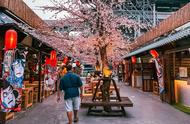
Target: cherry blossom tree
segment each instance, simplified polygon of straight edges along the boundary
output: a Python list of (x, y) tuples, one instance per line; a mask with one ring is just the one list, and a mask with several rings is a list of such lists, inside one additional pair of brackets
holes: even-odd
[[(70, 40), (63, 41), (68, 43), (67, 49), (68, 47), (75, 58), (76, 57), (82, 60), (90, 60), (96, 62), (95, 51), (99, 51), (100, 58), (102, 63), (102, 67), (108, 65), (108, 61), (110, 60), (114, 61), (119, 59), (125, 54), (129, 52), (131, 43), (127, 41), (130, 39), (124, 38), (122, 30), (119, 30), (121, 26), (129, 28), (133, 27), (135, 31), (139, 28), (146, 28), (146, 25), (139, 23), (125, 16), (118, 16), (117, 13), (114, 13), (114, 6), (121, 3), (123, 1), (115, 0), (51, 0), (54, 6), (43, 6), (42, 8), (46, 11), (54, 11), (56, 16), (61, 13), (64, 13), (64, 16), (60, 19), (51, 23), (51, 25), (62, 28), (65, 26), (70, 26), (74, 29), (65, 35), (64, 33), (64, 37), (66, 37)], [(77, 35), (69, 35), (73, 32), (78, 32)]]
[[(66, 46), (62, 50), (69, 50), (75, 58), (76, 57), (82, 60), (94, 61), (95, 64), (97, 56), (98, 54), (102, 64), (102, 68), (107, 67), (110, 60), (114, 61), (119, 59), (130, 50), (130, 46), (131, 44), (128, 39), (125, 38), (123, 33), (120, 27), (131, 28), (135, 30), (142, 28), (146, 28), (146, 24), (140, 24), (134, 20), (130, 19), (126, 16), (119, 16), (114, 10), (114, 6), (122, 3), (122, 1), (116, 0), (51, 0), (54, 6), (43, 6), (42, 8), (46, 11), (55, 11), (55, 17), (60, 14), (64, 12), (64, 16), (60, 19), (51, 23), (52, 27), (58, 27), (62, 28), (67, 25), (72, 28), (66, 33), (61, 34), (66, 38), (63, 41)], [(101, 88), (103, 101), (109, 102), (109, 92), (110, 82), (105, 80)], [(111, 107), (104, 107), (104, 111), (109, 111)]]

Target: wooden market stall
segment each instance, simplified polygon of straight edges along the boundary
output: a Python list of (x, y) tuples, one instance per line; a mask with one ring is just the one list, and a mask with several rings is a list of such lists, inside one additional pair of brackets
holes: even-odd
[[(0, 29), (1, 27), (0, 34), (0, 62), (2, 63), (3, 59), (4, 52), (3, 47), (4, 49), (4, 40), (5, 32), (9, 29), (14, 29), (18, 34), (18, 40), (17, 47), (18, 51), (27, 50), (28, 50), (28, 54), (26, 60), (26, 64), (24, 76), (24, 86), (22, 90), (22, 108), (27, 109), (27, 108), (32, 106), (34, 102), (41, 102), (45, 95), (46, 93), (46, 98), (50, 93), (43, 90), (43, 77), (41, 65), (44, 63), (45, 57), (47, 54), (48, 56), (50, 52), (53, 48), (36, 38), (32, 35), (30, 33), (26, 32), (18, 26), (18, 24), (22, 24), (26, 26), (28, 26), (28, 28), (37, 29), (42, 29), (47, 31), (49, 30), (48, 25), (35, 14), (22, 0), (0, 0)], [(3, 124), (8, 118), (12, 118), (14, 117), (14, 113), (1, 113), (0, 116), (0, 124), (2, 120)], [(0, 66), (0, 75), (2, 78), (2, 64)], [(35, 70), (31, 70), (34, 69), (35, 67)]]
[(158, 81), (157, 81), (155, 65), (153, 62), (149, 61), (151, 59), (150, 56), (146, 57), (141, 57), (141, 61), (138, 63), (131, 63), (131, 67), (132, 67), (129, 73), (131, 73), (131, 86), (135, 88), (138, 88), (145, 92), (152, 92), (157, 95), (158, 93)]
[[(159, 57), (158, 57), (161, 70), (161, 77), (163, 77), (163, 81), (159, 84), (164, 87), (164, 92), (161, 92), (160, 96), (161, 100), (167, 102), (171, 104), (179, 103), (181, 104), (189, 107), (189, 79), (190, 75), (189, 74), (190, 54), (189, 50), (190, 46), (189, 42), (190, 40), (190, 25), (189, 27), (190, 21), (190, 2), (183, 7), (174, 13), (169, 17), (163, 21), (146, 33), (137, 38), (136, 41), (137, 43), (132, 45), (132, 52), (122, 58), (125, 58), (128, 63), (129, 64), (131, 60), (130, 60), (132, 56), (140, 57), (143, 58), (145, 54), (146, 55), (150, 54), (150, 50), (154, 49), (159, 53)], [(137, 75), (139, 75), (140, 71), (138, 71)], [(156, 88), (157, 92), (160, 89)], [(153, 89), (154, 91), (154, 82), (153, 84)], [(143, 70), (141, 67), (141, 71)], [(131, 70), (133, 69), (128, 69)]]

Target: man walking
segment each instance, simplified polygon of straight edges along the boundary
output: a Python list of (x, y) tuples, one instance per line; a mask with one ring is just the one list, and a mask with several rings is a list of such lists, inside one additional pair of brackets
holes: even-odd
[[(72, 68), (72, 65), (69, 65), (65, 68), (67, 68), (67, 73), (61, 78), (60, 83), (60, 87), (59, 85), (60, 90), (63, 90), (64, 92), (65, 107), (67, 112), (67, 115), (69, 122), (68, 124), (72, 124), (72, 116), (74, 111), (74, 122), (78, 122), (78, 112), (80, 105), (80, 93), (82, 93), (82, 87), (82, 82), (79, 76), (71, 72)], [(57, 102), (58, 101), (60, 100), (60, 95), (58, 94)], [(79, 88), (81, 91), (81, 92), (79, 92)]]

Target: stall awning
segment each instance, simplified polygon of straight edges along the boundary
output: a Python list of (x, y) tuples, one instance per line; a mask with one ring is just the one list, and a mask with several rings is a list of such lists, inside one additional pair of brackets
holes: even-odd
[(177, 32), (177, 33), (171, 35), (166, 37), (166, 38), (159, 40), (148, 45), (140, 48), (124, 56), (123, 55), (123, 59), (136, 55), (149, 50), (160, 47), (161, 46), (165, 45), (172, 42), (176, 41), (185, 37), (190, 36), (190, 27), (187, 28), (182, 30)]

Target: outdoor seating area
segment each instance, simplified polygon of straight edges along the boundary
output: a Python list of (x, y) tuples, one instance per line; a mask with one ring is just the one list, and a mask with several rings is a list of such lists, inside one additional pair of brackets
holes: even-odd
[(190, 124), (189, 114), (190, 112), (190, 0), (0, 0), (0, 124), (60, 124), (64, 123), (71, 124), (75, 123), (84, 124), (88, 123), (97, 124), (122, 124), (128, 123), (135, 124)]
[[(87, 115), (96, 115), (113, 116), (121, 116), (121, 115), (125, 116), (126, 114), (124, 107), (133, 107), (133, 104), (131, 100), (127, 97), (120, 97), (120, 93), (119, 88), (118, 88), (116, 83), (115, 80), (111, 79), (106, 79), (102, 78), (104, 79), (99, 79), (98, 81), (92, 82), (92, 94), (93, 95), (89, 96), (84, 95), (81, 101), (82, 101), (81, 104), (82, 107), (87, 107), (88, 109)], [(100, 90), (106, 82), (105, 80), (109, 80), (110, 83), (108, 101), (105, 101), (104, 98), (102, 90)], [(110, 109), (108, 112), (104, 113), (105, 107), (110, 107)], [(113, 109), (113, 107), (117, 107), (117, 109)], [(101, 108), (96, 108), (98, 107), (103, 107)]]

